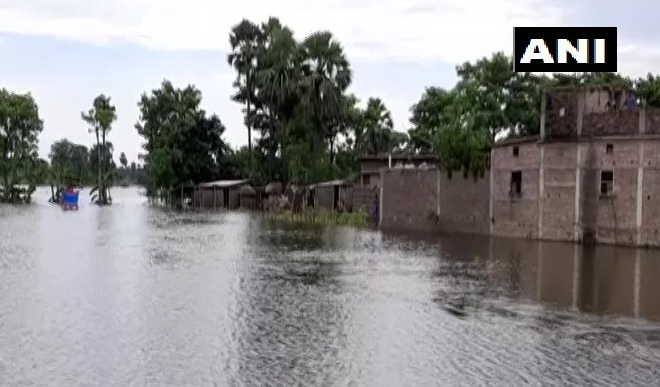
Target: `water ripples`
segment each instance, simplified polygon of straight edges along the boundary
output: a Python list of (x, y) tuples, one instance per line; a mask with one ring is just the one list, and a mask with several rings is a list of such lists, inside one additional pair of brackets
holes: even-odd
[[(578, 313), (575, 306), (590, 292), (551, 287), (553, 299), (567, 299), (573, 306), (544, 302), (543, 286), (529, 279), (549, 272), (536, 258), (487, 259), (486, 248), (451, 237), (438, 243), (365, 231), (317, 228), (305, 230), (275, 225), (248, 214), (178, 214), (146, 205), (133, 197), (133, 190), (116, 190), (119, 205), (105, 210), (87, 206), (77, 213), (63, 213), (48, 206), (0, 208), (0, 386), (381, 386), (650, 386), (660, 380), (660, 326), (631, 317)], [(79, 240), (73, 243), (64, 239), (64, 228), (78, 225)]]

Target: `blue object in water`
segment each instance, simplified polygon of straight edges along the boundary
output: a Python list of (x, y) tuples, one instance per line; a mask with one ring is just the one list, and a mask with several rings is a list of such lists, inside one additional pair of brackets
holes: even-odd
[(79, 196), (79, 192), (70, 192), (64, 191), (63, 194), (62, 201), (64, 205), (73, 206), (77, 206), (78, 204)]

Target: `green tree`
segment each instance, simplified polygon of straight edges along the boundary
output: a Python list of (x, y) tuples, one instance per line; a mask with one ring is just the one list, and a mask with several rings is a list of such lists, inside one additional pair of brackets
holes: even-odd
[(455, 97), (452, 91), (435, 87), (427, 87), (422, 96), (419, 102), (413, 105), (411, 109), (412, 114), (410, 121), (413, 127), (408, 132), (410, 139), (410, 146), (412, 151), (427, 154), (432, 153), (437, 130), (447, 125), (447, 119), (445, 116), (446, 109), (453, 103)]
[[(305, 76), (303, 86), (307, 108), (311, 110), (316, 126), (321, 132), (312, 133), (312, 153), (318, 153), (317, 142), (322, 139), (334, 139), (337, 134), (338, 125), (334, 121), (342, 115), (344, 93), (352, 83), (352, 70), (341, 45), (330, 32), (323, 31), (312, 34), (303, 41), (301, 46), (302, 54), (301, 59), (304, 65)], [(333, 148), (334, 142), (330, 140), (330, 162), (334, 162)]]
[[(0, 201), (9, 202), (30, 202), (32, 193), (36, 190), (36, 185), (39, 179), (38, 138), (43, 129), (43, 123), (39, 116), (38, 107), (33, 97), (29, 94), (17, 94), (3, 88), (0, 92), (0, 176), (1, 182)], [(27, 183), (29, 187), (23, 188), (17, 187), (22, 183)]]
[(119, 160), (122, 167), (122, 168), (126, 169), (128, 166), (128, 161), (126, 156), (124, 152), (121, 152), (120, 155)]
[(357, 144), (360, 152), (366, 154), (378, 154), (391, 152), (400, 146), (401, 136), (397, 136), (393, 126), (394, 126), (390, 111), (386, 107), (380, 98), (369, 98), (366, 109), (363, 112), (361, 142)]
[[(112, 142), (106, 140), (105, 144), (93, 145), (90, 150), (89, 169), (91, 171), (98, 171), (100, 167), (103, 172), (103, 182), (109, 195), (109, 188), (114, 184), (116, 176), (116, 165), (113, 158), (114, 148)], [(92, 188), (92, 196), (96, 192), (102, 192), (96, 189), (98, 186)], [(95, 201), (100, 199), (100, 195), (96, 194)], [(101, 156), (99, 160), (98, 154)]]
[(241, 50), (233, 43), (234, 50), (230, 62), (237, 71), (236, 93), (232, 99), (243, 104), (249, 101), (250, 110), (246, 111), (245, 120), (259, 135), (254, 152), (248, 147), (249, 159), (262, 165), (253, 165), (249, 173), (254, 179), (277, 180), (288, 180), (300, 184), (318, 181), (342, 173), (335, 164), (337, 147), (345, 150), (344, 141), (350, 137), (349, 130), (353, 126), (350, 122), (355, 99), (345, 93), (352, 80), (350, 65), (339, 42), (328, 32), (323, 31), (311, 34), (300, 42), (296, 40), (292, 30), (285, 26), (277, 18), (271, 18), (260, 25), (249, 21), (244, 21), (232, 31), (230, 40), (241, 42)]
[(227, 158), (232, 151), (222, 138), (226, 129), (219, 118), (215, 115), (209, 116), (200, 107), (202, 96), (201, 92), (193, 86), (188, 86), (182, 89), (174, 87), (171, 82), (164, 80), (159, 89), (143, 94), (138, 104), (140, 111), (140, 121), (135, 125), (139, 135), (144, 139), (143, 148), (145, 152), (142, 156), (148, 176), (148, 188), (152, 194), (159, 193), (166, 199), (170, 191), (182, 184), (203, 182), (212, 179), (232, 177)]
[(261, 47), (262, 37), (262, 32), (258, 26), (248, 20), (244, 19), (232, 29), (229, 40), (231, 47), (231, 52), (228, 56), (228, 62), (237, 72), (237, 77), (235, 81), (235, 86), (239, 88), (239, 93), (233, 97), (234, 101), (239, 102), (246, 105), (246, 118), (245, 123), (248, 135), (248, 150), (252, 152), (252, 132), (250, 119), (252, 111), (252, 102), (255, 91), (254, 76), (255, 78), (257, 55), (258, 51)]
[(512, 96), (511, 89), (515, 77), (511, 58), (498, 51), (489, 58), (485, 57), (473, 63), (467, 62), (457, 67), (458, 83), (456, 87), (465, 101), (466, 113), (471, 129), (481, 131), (488, 131), (490, 144), (493, 144), (498, 136), (512, 127), (514, 123), (510, 119), (508, 112), (510, 100)]
[[(95, 134), (96, 140), (95, 150), (97, 157), (97, 177), (96, 186), (92, 189), (93, 201), (100, 205), (107, 205), (111, 203), (110, 194), (110, 187), (114, 171), (110, 164), (112, 160), (112, 145), (107, 143), (107, 135), (110, 131), (113, 124), (117, 118), (115, 106), (111, 102), (110, 98), (102, 94), (94, 99), (93, 106), (87, 113), (81, 112), (81, 118), (89, 125), (88, 132)], [(109, 152), (110, 160), (106, 159)]]
[(88, 148), (84, 145), (72, 143), (68, 139), (64, 138), (53, 143), (50, 148), (49, 156), (51, 173), (51, 183), (57, 186), (65, 184), (83, 184), (87, 183), (90, 170), (89, 166), (90, 156)]

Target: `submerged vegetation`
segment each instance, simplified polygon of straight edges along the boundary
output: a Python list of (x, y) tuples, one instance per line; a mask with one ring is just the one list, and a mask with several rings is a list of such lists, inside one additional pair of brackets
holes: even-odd
[(281, 221), (295, 224), (308, 225), (342, 226), (357, 227), (366, 227), (369, 223), (369, 218), (368, 214), (362, 211), (352, 212), (336, 212), (321, 210), (315, 210), (313, 209), (298, 213), (290, 211), (280, 212), (266, 212), (265, 217), (270, 220)]
[(300, 38), (276, 17), (260, 23), (243, 20), (229, 31), (229, 53), (227, 63), (235, 72), (234, 92), (229, 98), (243, 107), (247, 145), (234, 150), (224, 139), (226, 128), (219, 117), (201, 109), (202, 92), (193, 85), (178, 86), (165, 79), (158, 88), (143, 93), (138, 102), (139, 114), (135, 128), (143, 141), (143, 153), (130, 164), (125, 155), (119, 154), (119, 166), (115, 164), (112, 142), (108, 138), (118, 114), (108, 95), (99, 95), (82, 116), (95, 140), (91, 148), (62, 139), (51, 145), (49, 161), (38, 159), (38, 136), (44, 128), (33, 96), (13, 93), (5, 89), (0, 90), (0, 187), (0, 200), (6, 202), (28, 202), (36, 184), (49, 182), (54, 188), (72, 183), (92, 186), (93, 200), (103, 205), (111, 201), (110, 186), (138, 184), (145, 186), (149, 196), (169, 197), (183, 185), (213, 180), (249, 178), (256, 186), (275, 181), (301, 186), (354, 175), (358, 169), (358, 156), (368, 154), (404, 152), (435, 155), (443, 170), (482, 173), (488, 166), (487, 148), (502, 137), (538, 134), (541, 90), (548, 87), (574, 85), (616, 85), (634, 89), (649, 105), (660, 106), (660, 78), (650, 75), (644, 78), (633, 79), (614, 73), (555, 74), (551, 76), (512, 72), (511, 58), (502, 53), (495, 53), (476, 61), (456, 66), (457, 82), (451, 87), (427, 87), (412, 108), (407, 131), (397, 131), (385, 101), (376, 96), (357, 96), (349, 92), (354, 76), (353, 67), (340, 42), (328, 31), (319, 31)]

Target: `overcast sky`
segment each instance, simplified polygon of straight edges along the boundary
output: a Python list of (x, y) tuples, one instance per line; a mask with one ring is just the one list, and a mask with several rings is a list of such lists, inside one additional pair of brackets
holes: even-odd
[(654, 25), (660, 4), (631, 0), (624, 2), (609, 0), (571, 2), (564, 0), (407, 0), (374, 0), (325, 2), (297, 0), (225, 2), (214, 0), (0, 0), (0, 86), (19, 92), (32, 92), (40, 106), (45, 128), (41, 138), (41, 155), (46, 158), (51, 143), (63, 137), (89, 145), (93, 142), (80, 118), (80, 111), (89, 109), (94, 97), (101, 93), (110, 95), (117, 107), (119, 118), (109, 136), (115, 145), (116, 158), (122, 150), (132, 162), (140, 150), (140, 139), (133, 128), (138, 116), (136, 103), (143, 91), (158, 87), (164, 77), (179, 85), (194, 84), (203, 91), (205, 109), (218, 114), (228, 128), (226, 138), (234, 146), (245, 144), (247, 136), (241, 117), (241, 107), (229, 100), (234, 73), (226, 62), (229, 29), (245, 17), (259, 23), (274, 15), (293, 29), (300, 39), (318, 28), (332, 31), (343, 44), (354, 69), (353, 92), (365, 100), (370, 96), (380, 96), (393, 113), (396, 129), (403, 130), (407, 125), (410, 107), (420, 96), (425, 86), (451, 86), (455, 81), (454, 65), (499, 50), (512, 51), (512, 26), (619, 26), (619, 71), (631, 75), (639, 75), (651, 71), (660, 73), (660, 30)]

